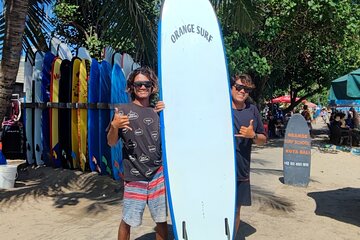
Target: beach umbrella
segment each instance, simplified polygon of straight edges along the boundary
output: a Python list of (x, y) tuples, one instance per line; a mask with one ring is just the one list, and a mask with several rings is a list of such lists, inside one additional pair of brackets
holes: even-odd
[(310, 108), (317, 108), (317, 105), (314, 103), (304, 100), (305, 101), (302, 101), (303, 104), (308, 106)]
[[(271, 103), (291, 103), (291, 99), (290, 95), (283, 95), (285, 96), (280, 96), (276, 98), (273, 98), (271, 101)], [(300, 99), (298, 98), (296, 98), (296, 101)]]
[(351, 100), (360, 99), (360, 69), (358, 69), (354, 71), (341, 77), (336, 79), (331, 82), (331, 86), (329, 94), (329, 99), (330, 101), (339, 100)]

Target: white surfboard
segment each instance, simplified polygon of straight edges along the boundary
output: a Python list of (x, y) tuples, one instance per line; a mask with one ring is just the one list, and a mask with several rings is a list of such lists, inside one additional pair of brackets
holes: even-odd
[(61, 41), (55, 37), (52, 37), (50, 41), (50, 47), (51, 53), (53, 53), (56, 57), (58, 54), (59, 46), (61, 43)]
[(132, 64), (132, 71), (133, 71), (141, 67), (141, 65), (139, 63), (135, 62)]
[(113, 55), (115, 52), (115, 51), (112, 47), (108, 46), (106, 48), (105, 46), (103, 59), (112, 65), (114, 64), (113, 61)]
[(233, 233), (236, 191), (235, 155), (230, 92), (223, 42), (217, 19), (212, 7), (208, 0), (164, 0), (159, 28), (159, 74), (161, 85), (161, 97), (166, 106), (161, 118), (163, 150), (167, 189), (175, 239), (205, 239), (210, 240), (233, 239)]
[[(26, 108), (26, 147), (27, 153), (26, 157), (28, 164), (32, 165), (34, 162), (33, 153), (34, 155), (33, 138), (32, 134), (33, 130), (33, 119), (32, 121), (33, 115), (33, 108)], [(33, 68), (34, 60), (30, 55), (31, 54), (27, 54), (26, 57), (24, 69), (25, 89), (26, 103), (32, 103), (33, 89), (32, 90), (33, 80), (33, 75), (32, 77), (33, 72)]]
[(92, 59), (89, 52), (88, 51), (85, 47), (81, 47), (77, 49), (77, 57), (80, 57), (78, 58), (89, 60), (91, 64)]
[(118, 66), (122, 67), (121, 66), (122, 58), (122, 54), (118, 52), (117, 52), (113, 54), (113, 65), (118, 64)]
[[(41, 137), (42, 128), (41, 121), (42, 109), (40, 108), (35, 108), (34, 115), (35, 113), (34, 122), (34, 147), (36, 163), (39, 166), (44, 165), (44, 161), (41, 157), (43, 149)], [(44, 53), (40, 51), (37, 51), (35, 55), (35, 64), (33, 70), (33, 76), (35, 87), (34, 86), (35, 93), (35, 97), (34, 102), (36, 103), (40, 103), (42, 102), (41, 98), (42, 94), (41, 90), (42, 78), (42, 69), (43, 65)]]
[(70, 49), (67, 44), (64, 43), (60, 43), (58, 47), (58, 53), (57, 53), (59, 57), (63, 60), (66, 59), (71, 61), (73, 56), (72, 57), (72, 53)]
[(126, 79), (128, 79), (129, 75), (132, 71), (133, 70), (132, 68), (134, 61), (132, 57), (128, 54), (127, 53), (123, 53), (122, 57), (121, 68), (123, 69), (125, 76)]

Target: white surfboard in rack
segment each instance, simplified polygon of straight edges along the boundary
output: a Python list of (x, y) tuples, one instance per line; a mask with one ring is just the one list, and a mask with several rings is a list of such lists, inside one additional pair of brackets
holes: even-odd
[(230, 92), (224, 47), (220, 28), (214, 11), (208, 0), (165, 0), (162, 9), (161, 19), (159, 25), (159, 74), (161, 86), (161, 97), (166, 106), (162, 114), (162, 128), (163, 154), (168, 194), (175, 239), (205, 239), (210, 240), (233, 239), (236, 188), (235, 157)]

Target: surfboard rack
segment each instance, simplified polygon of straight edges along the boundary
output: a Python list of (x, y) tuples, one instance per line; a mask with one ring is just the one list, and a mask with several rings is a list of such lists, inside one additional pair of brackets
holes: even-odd
[(36, 108), (36, 103), (23, 103), (22, 106), (23, 104), (24, 108)]
[(97, 105), (97, 109), (109, 109), (109, 104), (107, 103), (97, 103), (96, 107)]
[(96, 109), (97, 108), (97, 104), (95, 103), (88, 103), (88, 109)]
[(184, 220), (182, 223), (182, 232), (183, 238), (184, 240), (188, 240), (187, 232), (186, 227), (186, 223)]
[(228, 240), (230, 240), (230, 230), (228, 220), (228, 218), (225, 218), (225, 235), (227, 236)]
[(71, 103), (51, 102), (47, 102), (45, 103), (24, 103), (22, 106), (25, 108), (37, 108), (44, 109), (49, 108), (68, 109), (105, 109), (103, 110), (109, 109), (113, 109), (122, 105), (117, 103), (112, 104), (106, 103)]

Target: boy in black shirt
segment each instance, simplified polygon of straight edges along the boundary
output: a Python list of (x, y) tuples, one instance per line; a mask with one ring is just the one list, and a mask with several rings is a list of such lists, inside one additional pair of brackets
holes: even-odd
[(164, 105), (162, 101), (157, 102), (154, 108), (150, 106), (150, 96), (158, 92), (158, 81), (154, 72), (150, 68), (143, 67), (133, 71), (130, 75), (127, 83), (127, 87), (132, 99), (131, 103), (123, 105), (115, 110), (115, 115), (109, 127), (107, 139), (110, 146), (114, 146), (120, 138), (123, 142), (123, 152), (124, 180), (123, 217), (119, 227), (118, 236), (118, 240), (126, 240), (130, 239), (130, 228), (141, 225), (143, 212), (147, 204), (153, 219), (156, 223), (156, 239), (160, 240), (167, 239), (167, 223), (166, 221), (167, 213), (164, 178), (162, 163), (160, 131), (159, 117), (157, 113), (163, 109)]
[(237, 184), (236, 216), (236, 234), (240, 223), (240, 210), (241, 206), (251, 206), (250, 171), (251, 149), (252, 143), (256, 143), (258, 145), (263, 145), (266, 141), (266, 137), (264, 128), (260, 114), (256, 106), (247, 101), (249, 94), (255, 87), (250, 76), (246, 74), (241, 74), (243, 75), (236, 76), (231, 79), (231, 90), (232, 100), (233, 118), (236, 141)]

